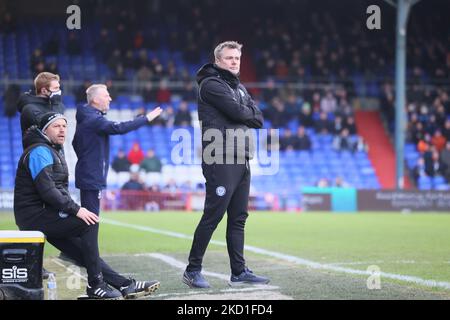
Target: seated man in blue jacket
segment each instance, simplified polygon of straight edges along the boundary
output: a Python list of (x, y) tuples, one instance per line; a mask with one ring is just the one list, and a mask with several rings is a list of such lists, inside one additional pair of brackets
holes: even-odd
[[(158, 281), (149, 282), (127, 279), (117, 274), (122, 280), (117, 289), (110, 287), (103, 277), (104, 263), (99, 256), (98, 241), (98, 227), (99, 217), (85, 208), (81, 207), (71, 198), (68, 188), (68, 169), (62, 149), (67, 134), (67, 120), (62, 114), (51, 112), (43, 115), (39, 127), (31, 127), (26, 133), (23, 140), (25, 149), (19, 161), (16, 176), (14, 195), (14, 211), (16, 223), (20, 230), (39, 230), (46, 235), (48, 242), (69, 256), (78, 256), (81, 264), (87, 268), (88, 277), (87, 296), (93, 299), (119, 299), (133, 297), (142, 291), (155, 291), (159, 285)], [(79, 239), (79, 246), (73, 246), (73, 239)]]

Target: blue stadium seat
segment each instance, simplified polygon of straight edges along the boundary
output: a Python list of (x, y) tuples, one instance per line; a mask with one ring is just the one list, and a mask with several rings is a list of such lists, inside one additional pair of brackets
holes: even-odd
[(446, 182), (444, 178), (445, 177), (443, 177), (439, 175), (436, 176), (431, 179), (432, 181), (433, 186), (443, 185), (447, 183)]
[(75, 96), (71, 94), (67, 94), (65, 92), (62, 96), (62, 100), (65, 105), (65, 106), (70, 108), (75, 106), (76, 105)]

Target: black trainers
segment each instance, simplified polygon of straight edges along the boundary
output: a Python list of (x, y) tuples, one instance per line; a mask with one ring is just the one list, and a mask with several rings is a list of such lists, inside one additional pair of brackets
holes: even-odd
[(134, 299), (140, 297), (149, 295), (156, 291), (160, 286), (160, 282), (156, 280), (148, 281), (136, 281), (135, 279), (131, 279), (130, 278), (131, 282), (128, 286), (120, 287), (120, 291), (122, 295), (125, 299)]
[(121, 292), (116, 289), (109, 286), (106, 282), (102, 281), (97, 285), (93, 286), (92, 287), (88, 285), (86, 290), (88, 298), (91, 299), (116, 300), (120, 300), (123, 299)]
[(254, 274), (251, 270), (246, 267), (245, 267), (244, 271), (239, 275), (231, 275), (229, 283), (230, 286), (239, 286), (247, 284), (266, 284), (270, 282), (270, 279), (262, 276), (258, 276)]
[(191, 288), (210, 288), (210, 286), (208, 282), (203, 276), (200, 271), (193, 271), (191, 272), (185, 271), (183, 275), (183, 277), (182, 281)]

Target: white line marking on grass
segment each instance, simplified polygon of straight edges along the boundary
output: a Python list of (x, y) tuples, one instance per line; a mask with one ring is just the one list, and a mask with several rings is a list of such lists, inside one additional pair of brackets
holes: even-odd
[(384, 264), (431, 264), (431, 262), (429, 261), (422, 261), (408, 260), (404, 260), (386, 261), (381, 260), (377, 261), (363, 261), (345, 262), (341, 262), (329, 263), (325, 265), (332, 266), (355, 265), (365, 265)]
[(264, 290), (275, 290), (280, 288), (276, 286), (270, 286), (268, 285), (263, 288), (261, 288), (255, 284), (253, 287), (242, 288), (238, 289), (230, 289), (210, 290), (206, 290), (202, 289), (201, 291), (197, 290), (190, 291), (182, 293), (178, 292), (170, 293), (166, 293), (162, 294), (152, 295), (152, 297), (163, 297), (178, 296), (206, 294), (230, 293), (234, 293), (249, 292)]
[[(183, 270), (185, 270), (186, 266), (186, 264), (181, 261), (175, 259), (175, 258), (165, 255), (157, 253), (149, 253), (147, 254), (138, 254), (135, 256), (147, 256), (152, 257), (156, 259), (158, 259), (176, 268)], [(205, 275), (221, 279), (222, 280), (228, 281), (230, 277), (224, 274), (223, 274), (202, 270), (202, 273)]]
[[(186, 267), (185, 263), (174, 258), (170, 256), (158, 253), (145, 253), (141, 254), (135, 254), (135, 256), (146, 256), (158, 259), (174, 267), (184, 271)], [(279, 289), (279, 286), (263, 285), (253, 285), (253, 288), (235, 289), (223, 289), (219, 291), (224, 292), (245, 291), (260, 290), (270, 290)], [(214, 272), (207, 271), (203, 268), (202, 272), (204, 275), (214, 277), (223, 280), (228, 281), (231, 276)]]
[(56, 264), (64, 268), (69, 272), (77, 276), (86, 281), (87, 281), (87, 278), (76, 271), (69, 267), (68, 267), (62, 263), (60, 261), (58, 258), (53, 258), (52, 261)]
[[(257, 253), (300, 265), (306, 266), (314, 269), (327, 270), (351, 274), (369, 276), (373, 275), (370, 272), (342, 267), (323, 264), (309, 260), (261, 248), (246, 245), (245, 250), (255, 253)], [(381, 277), (413, 283), (429, 287), (436, 287), (450, 290), (450, 283), (441, 281), (423, 279), (418, 277), (384, 272), (379, 272)], [(180, 233), (163, 230), (125, 223), (107, 218), (102, 218), (102, 222), (118, 226), (125, 227), (148, 232), (184, 239), (192, 240), (193, 237)], [(226, 246), (226, 243), (221, 241), (211, 240), (210, 243), (221, 246)]]
[[(183, 293), (178, 293), (158, 294), (153, 297), (163, 297), (178, 296), (191, 295), (206, 294), (229, 293), (248, 292), (264, 290), (276, 290), (280, 288), (278, 286), (266, 285), (253, 285), (252, 287), (240, 288), (232, 288), (216, 290), (201, 290), (201, 292), (197, 290), (187, 292)], [(168, 264), (173, 267), (177, 268), (181, 270), (185, 270), (186, 264), (170, 256), (158, 253), (145, 253), (141, 254), (136, 254), (133, 256), (145, 256), (154, 258), (162, 261)], [(218, 278), (222, 280), (229, 281), (229, 276), (219, 273), (202, 270), (202, 273), (207, 276)]]
[(349, 262), (344, 262), (328, 263), (324, 265), (331, 266), (335, 266), (352, 265), (367, 265), (380, 264), (385, 262), (383, 261), (379, 260), (381, 261), (363, 262), (365, 261), (359, 262), (361, 261)]

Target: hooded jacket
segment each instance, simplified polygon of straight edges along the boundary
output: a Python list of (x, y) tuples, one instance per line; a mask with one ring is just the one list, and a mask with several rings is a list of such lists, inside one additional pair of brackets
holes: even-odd
[[(240, 82), (239, 78), (227, 70), (221, 69), (217, 65), (209, 63), (201, 67), (197, 74), (197, 81), (199, 86), (198, 103), (198, 113), (202, 131), (202, 148), (210, 150), (214, 149), (213, 156), (229, 154), (234, 155), (234, 159), (238, 159), (242, 155), (247, 159), (251, 159), (253, 155), (254, 144), (252, 134), (240, 142), (227, 140), (232, 132), (240, 132), (248, 133), (249, 128), (261, 128), (263, 124), (263, 118), (262, 113), (256, 105), (245, 88)], [(208, 136), (208, 129), (218, 129), (222, 134), (222, 143), (218, 143), (214, 138), (209, 141), (205, 141)], [(213, 148), (207, 146), (212, 143)], [(214, 134), (215, 131), (209, 131)]]
[(147, 124), (149, 120), (144, 116), (140, 116), (131, 121), (121, 122), (115, 122), (107, 120), (104, 113), (89, 105), (84, 105), (77, 108), (76, 118), (77, 122), (75, 135), (72, 144), (78, 158), (75, 170), (75, 183), (76, 187), (82, 190), (102, 190), (106, 188), (106, 182), (109, 166), (109, 135), (123, 134), (139, 128)]
[(17, 108), (21, 115), (20, 119), (21, 125), (22, 135), (24, 135), (27, 129), (34, 125), (38, 125), (40, 121), (42, 115), (48, 112), (55, 112), (63, 114), (65, 107), (61, 102), (55, 103), (51, 101), (48, 97), (41, 97), (31, 94), (31, 92), (23, 93), (19, 98)]
[(16, 174), (14, 194), (14, 211), (16, 222), (20, 229), (31, 229), (37, 220), (52, 219), (58, 215), (62, 218), (69, 214), (76, 215), (81, 207), (73, 201), (68, 190), (68, 168), (62, 150), (62, 146), (53, 144), (48, 139), (37, 127), (32, 127), (25, 135), (23, 140), (25, 149), (19, 161)]

